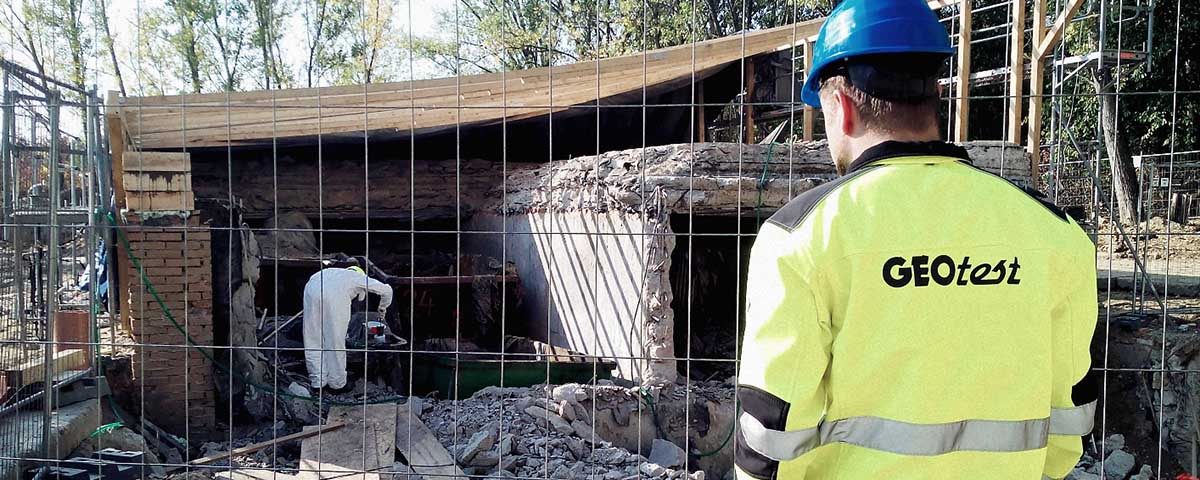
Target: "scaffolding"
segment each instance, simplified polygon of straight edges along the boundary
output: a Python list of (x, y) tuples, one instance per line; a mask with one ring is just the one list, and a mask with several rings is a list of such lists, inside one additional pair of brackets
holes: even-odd
[(39, 74), (5, 60), (0, 60), (3, 100), (0, 104), (0, 224), (0, 270), (5, 278), (0, 286), (0, 368), (4, 373), (0, 390), (0, 476), (9, 477), (21, 469), (42, 465), (41, 459), (59, 459), (55, 413), (64, 391), (79, 396), (79, 381), (95, 385), (99, 361), (96, 315), (105, 310), (96, 291), (106, 265), (96, 263), (105, 243), (95, 228), (95, 212), (108, 211), (111, 185), (106, 142), (100, 132), (101, 103), (94, 90), (88, 91)]

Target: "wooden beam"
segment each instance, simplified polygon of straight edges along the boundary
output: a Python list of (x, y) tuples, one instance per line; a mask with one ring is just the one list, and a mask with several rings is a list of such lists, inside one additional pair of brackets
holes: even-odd
[[(105, 109), (108, 132), (112, 174), (112, 183), (115, 205), (116, 218), (120, 219), (120, 212), (127, 207), (126, 202), (126, 192), (123, 179), (124, 167), (123, 163), (127, 140), (126, 130), (118, 106), (120, 96), (119, 92), (110, 90), (107, 94)], [(117, 298), (121, 301), (109, 303), (118, 306), (119, 320), (126, 332), (133, 333), (131, 313), (126, 301), (135, 275), (127, 257), (119, 251), (119, 244), (115, 260), (118, 280), (115, 284), (117, 288)]]
[(969, 120), (969, 105), (971, 58), (971, 36), (972, 2), (967, 1), (959, 4), (960, 9), (959, 16), (959, 35), (957, 59), (956, 107), (954, 141), (962, 143), (968, 140)]
[(119, 91), (108, 91), (106, 105), (106, 121), (109, 133), (113, 188), (116, 200), (116, 210), (120, 211), (125, 205), (125, 191), (122, 176), (124, 172), (123, 162), (126, 142), (126, 137), (122, 119), (117, 109), (117, 104), (119, 97)]
[[(802, 123), (803, 141), (812, 141), (814, 134), (815, 110), (812, 106), (805, 104), (803, 111)], [(812, 67), (813, 47), (813, 42), (806, 40), (803, 44), (804, 66), (805, 78), (810, 72)]]
[(416, 412), (412, 411), (407, 403), (397, 406), (397, 424), (395, 432), (395, 445), (408, 461), (410, 467), (416, 472), (429, 478), (439, 478), (447, 480), (464, 480), (468, 478), (457, 465), (454, 459), (442, 445), (437, 438), (421, 421)]
[(743, 142), (749, 144), (755, 143), (754, 139), (755, 135), (754, 108), (753, 104), (755, 91), (755, 63), (753, 58), (745, 58), (743, 63), (744, 65), (744, 88), (745, 94), (743, 98), (744, 111), (745, 119), (744, 117), (745, 132)]
[[(1056, 19), (1049, 31), (1036, 43), (1037, 47), (1036, 53), (1038, 58), (1043, 58), (1056, 47), (1063, 37), (1066, 29), (1083, 3), (1083, 0), (1068, 0), (1070, 1)], [(1035, 18), (1036, 21), (1040, 20)]]
[(124, 164), (126, 172), (191, 172), (190, 152), (162, 152), (140, 151), (129, 151), (124, 154)]
[[(44, 381), (46, 368), (43, 357), (39, 357), (17, 366), (0, 371), (0, 400), (6, 400), (10, 389), (19, 389), (27, 385)], [(50, 369), (57, 380), (60, 373), (71, 370), (81, 370), (87, 368), (88, 357), (84, 349), (68, 349), (55, 352)]]
[(696, 88), (696, 97), (697, 109), (696, 113), (697, 123), (696, 127), (697, 131), (697, 141), (701, 143), (705, 143), (706, 133), (706, 121), (705, 116), (706, 106), (705, 108), (704, 80), (698, 80)]
[(1012, 31), (1010, 39), (1010, 70), (1008, 108), (1008, 122), (1007, 141), (1019, 144), (1021, 140), (1023, 108), (1025, 49), (1024, 27), (1026, 18), (1025, 11), (1025, 0), (1012, 0)]
[(345, 426), (345, 423), (337, 422), (329, 424), (276, 438), (256, 443), (211, 456), (204, 457), (188, 462), (192, 465), (202, 465), (226, 459), (236, 455), (243, 455), (265, 449), (275, 445), (281, 445), (285, 443), (335, 431)]
[[(1031, 183), (1034, 188), (1038, 188), (1042, 118), (1042, 110), (1045, 75), (1043, 57), (1039, 52), (1035, 51), (1031, 59), (1030, 72), (1030, 86), (1028, 135), (1027, 148), (1030, 156), (1031, 166)], [(1032, 35), (1031, 41), (1033, 45), (1040, 45), (1046, 33), (1044, 25), (1047, 5), (1047, 0), (1035, 0), (1034, 5)]]

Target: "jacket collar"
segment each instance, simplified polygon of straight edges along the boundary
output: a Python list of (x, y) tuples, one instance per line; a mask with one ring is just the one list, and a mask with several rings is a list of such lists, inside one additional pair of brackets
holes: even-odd
[(929, 156), (950, 157), (967, 163), (971, 163), (966, 149), (960, 146), (941, 141), (913, 142), (885, 141), (866, 150), (855, 160), (851, 164), (847, 171), (847, 174), (864, 168), (876, 162), (891, 158), (917, 156)]

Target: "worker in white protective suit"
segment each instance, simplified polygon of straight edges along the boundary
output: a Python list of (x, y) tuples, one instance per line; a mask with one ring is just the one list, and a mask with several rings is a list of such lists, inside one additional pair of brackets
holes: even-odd
[(326, 268), (311, 276), (304, 289), (303, 330), (306, 364), (312, 386), (318, 388), (343, 389), (347, 383), (345, 342), (351, 317), (351, 302), (366, 300), (368, 292), (377, 294), (381, 297), (378, 308), (382, 314), (392, 302), (393, 292), (391, 286), (367, 276), (361, 268), (354, 266), (347, 268)]

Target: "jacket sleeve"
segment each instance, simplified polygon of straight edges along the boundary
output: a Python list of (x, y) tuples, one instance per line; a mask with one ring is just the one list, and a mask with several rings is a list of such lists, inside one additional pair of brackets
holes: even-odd
[(379, 305), (380, 309), (385, 309), (391, 304), (393, 295), (393, 289), (391, 286), (373, 278), (367, 277), (367, 290), (373, 293), (380, 295), (381, 299)]
[[(819, 439), (817, 430), (826, 406), (826, 391), (823, 379), (830, 361), (831, 337), (828, 310), (821, 302), (817, 291), (810, 283), (817, 276), (802, 271), (802, 263), (791, 245), (795, 244), (787, 231), (769, 223), (761, 230), (752, 251), (748, 270), (746, 322), (738, 381), (738, 397), (741, 409), (735, 456), (738, 478), (776, 479), (780, 462), (795, 459), (817, 446)], [(802, 475), (792, 470), (790, 476)], [(789, 432), (781, 436), (775, 432)]]
[(1098, 311), (1097, 286), (1094, 250), (1089, 240), (1080, 250), (1068, 273), (1073, 279), (1072, 287), (1066, 291), (1066, 300), (1052, 312), (1052, 395), (1049, 436), (1044, 474), (1052, 479), (1064, 478), (1078, 463), (1083, 450), (1081, 437), (1090, 433), (1095, 413), (1099, 372), (1092, 369), (1091, 343), (1097, 326)]

